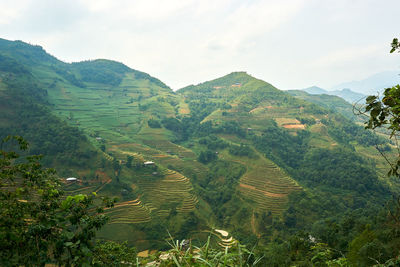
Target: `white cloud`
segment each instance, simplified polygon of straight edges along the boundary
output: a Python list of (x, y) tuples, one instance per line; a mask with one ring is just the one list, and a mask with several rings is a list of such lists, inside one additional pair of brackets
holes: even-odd
[(4, 0), (1, 2), (0, 13), (0, 25), (8, 25), (12, 23), (14, 21), (22, 16), (24, 12), (24, 8), (29, 1), (28, 0), (24, 0), (20, 1), (19, 5), (15, 6), (15, 0)]
[(372, 45), (364, 46), (348, 47), (338, 50), (332, 51), (328, 51), (328, 54), (317, 58), (309, 63), (309, 67), (320, 68), (330, 68), (335, 67), (339, 68), (349, 63), (362, 59), (368, 58), (372, 56), (373, 57), (378, 53), (384, 50), (386, 48), (376, 44), (370, 44)]
[(287, 21), (303, 8), (304, 1), (298, 0), (286, 0), (282, 1), (269, 1), (245, 2), (224, 20), (224, 27), (220, 35), (214, 37), (220, 42), (225, 43), (227, 47), (230, 44), (234, 46), (239, 45), (243, 42), (251, 38), (261, 36), (276, 28)]
[(112, 16), (125, 18), (129, 17), (134, 20), (157, 21), (164, 20), (174, 15), (181, 10), (190, 5), (192, 1), (186, 0), (188, 1), (172, 0), (167, 1), (147, 0), (134, 0), (136, 1), (126, 0), (115, 1), (105, 0), (81, 0), (81, 3), (85, 5), (89, 11), (96, 13), (100, 13), (105, 14), (108, 16)]
[(167, 1), (147, 0), (25, 0), (17, 1), (3, 0), (0, 12), (0, 38), (21, 39), (28, 42), (41, 45), (52, 54), (66, 61), (74, 61), (97, 58), (107, 58), (121, 61), (133, 68), (147, 72), (176, 88), (214, 78), (232, 71), (245, 70), (284, 88), (293, 88), (311, 85), (316, 83), (335, 84), (352, 75), (358, 76), (380, 70), (393, 62), (383, 55), (390, 40), (398, 34), (397, 26), (393, 23), (398, 17), (397, 11), (400, 7), (400, 0), (389, 0), (384, 5), (378, 0), (349, 1), (345, 0), (254, 0), (250, 1), (234, 0), (171, 0)]

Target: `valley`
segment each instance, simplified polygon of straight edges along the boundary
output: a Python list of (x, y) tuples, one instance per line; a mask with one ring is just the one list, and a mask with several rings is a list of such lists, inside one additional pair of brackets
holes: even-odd
[[(394, 156), (393, 146), (387, 138), (362, 128), (360, 119), (349, 114), (351, 106), (336, 96), (313, 96), (297, 91), (285, 92), (244, 72), (234, 72), (220, 78), (174, 91), (158, 79), (117, 62), (103, 59), (76, 63), (65, 63), (49, 55), (40, 47), (0, 39), (0, 55), (10, 60), (0, 62), (0, 88), (2, 116), (0, 120), (0, 135), (17, 134), (24, 135), (33, 145), (32, 151), (50, 155), (44, 158), (44, 165), (56, 168), (66, 194), (88, 194), (95, 192), (101, 196), (115, 197), (119, 199), (113, 208), (106, 209), (105, 214), (110, 218), (108, 224), (99, 232), (98, 237), (106, 240), (125, 241), (141, 250), (165, 249), (168, 233), (179, 239), (193, 238), (197, 242), (204, 242), (203, 232), (222, 228), (229, 232), (232, 237), (246, 244), (258, 242), (264, 246), (300, 230), (311, 231), (328, 221), (340, 221), (342, 214), (381, 207), (393, 192), (398, 191), (398, 183), (386, 177), (385, 162), (374, 150), (375, 144), (385, 147), (389, 156)], [(66, 177), (77, 177), (81, 182), (66, 184)]]

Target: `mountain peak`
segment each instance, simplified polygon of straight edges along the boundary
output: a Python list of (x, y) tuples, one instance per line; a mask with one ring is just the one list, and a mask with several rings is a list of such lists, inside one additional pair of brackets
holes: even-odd
[(319, 87), (315, 86), (312, 86), (301, 90), (305, 92), (312, 95), (319, 95), (324, 94), (331, 95), (335, 95), (340, 97), (347, 101), (347, 102), (352, 103), (356, 102), (365, 97), (363, 94), (355, 92), (348, 88), (344, 88), (340, 90), (328, 91)]
[(394, 70), (392, 71), (386, 71), (377, 73), (367, 77), (367, 78), (361, 80), (342, 83), (331, 88), (331, 90), (339, 90), (344, 88), (348, 88), (355, 92), (366, 94), (375, 94), (380, 91), (388, 87), (390, 87), (400, 83), (400, 75), (399, 77), (400, 70)]
[(316, 86), (311, 86), (313, 87), (310, 87), (303, 89), (302, 90), (310, 94), (327, 94), (327, 91), (321, 88)]
[(223, 80), (231, 80), (232, 82), (235, 80), (237, 80), (237, 82), (241, 82), (250, 80), (255, 78), (247, 73), (248, 72), (242, 71), (235, 71), (237, 72), (232, 72), (228, 74), (214, 80), (212, 81)]
[(0, 51), (3, 52), (17, 60), (29, 65), (46, 62), (47, 63), (57, 63), (61, 62), (56, 58), (45, 51), (42, 46), (37, 45), (33, 45), (19, 40), (13, 41), (8, 40), (0, 38)]

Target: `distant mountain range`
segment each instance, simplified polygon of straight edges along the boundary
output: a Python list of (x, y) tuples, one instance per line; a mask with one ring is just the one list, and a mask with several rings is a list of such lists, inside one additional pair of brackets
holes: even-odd
[(309, 88), (299, 89), (313, 95), (322, 95), (320, 94), (333, 95), (338, 96), (344, 99), (350, 103), (354, 103), (359, 101), (363, 102), (363, 99), (368, 95), (372, 95), (382, 91), (386, 88), (393, 86), (400, 83), (400, 70), (398, 71), (387, 71), (378, 73), (368, 77), (362, 80), (357, 81), (345, 82), (337, 85), (333, 87), (328, 90), (326, 90), (317, 86), (307, 87)]
[(304, 91), (312, 95), (318, 95), (322, 94), (339, 96), (345, 100), (350, 103), (354, 103), (358, 101), (362, 101), (366, 96), (366, 95), (356, 92), (355, 92), (348, 88), (343, 88), (345, 89), (339, 90), (329, 91), (316, 86), (312, 86), (313, 87), (306, 88), (301, 90)]
[(344, 88), (348, 88), (353, 91), (368, 95), (375, 94), (379, 92), (388, 87), (391, 87), (397, 84), (400, 84), (400, 70), (396, 70), (392, 71), (387, 71), (378, 73), (368, 77), (362, 80), (342, 83), (330, 88), (331, 91), (340, 90)]

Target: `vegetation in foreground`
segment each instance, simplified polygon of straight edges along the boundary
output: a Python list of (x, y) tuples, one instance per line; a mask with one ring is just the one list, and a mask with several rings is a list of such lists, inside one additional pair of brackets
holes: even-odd
[(15, 140), (20, 150), (27, 150), (28, 144), (20, 136), (10, 136), (1, 141), (0, 176), (0, 234), (1, 266), (43, 266), (47, 263), (54, 263), (67, 266), (90, 264), (90, 257), (94, 247), (93, 241), (97, 230), (106, 223), (106, 217), (102, 214), (105, 207), (113, 206), (113, 201), (103, 198), (101, 204), (95, 204), (95, 195), (85, 195), (81, 194), (63, 197), (63, 193), (60, 187), (60, 182), (54, 175), (54, 169), (43, 169), (39, 161), (40, 156), (30, 156), (22, 159), (15, 151), (2, 150), (4, 146), (11, 145), (6, 141)]

